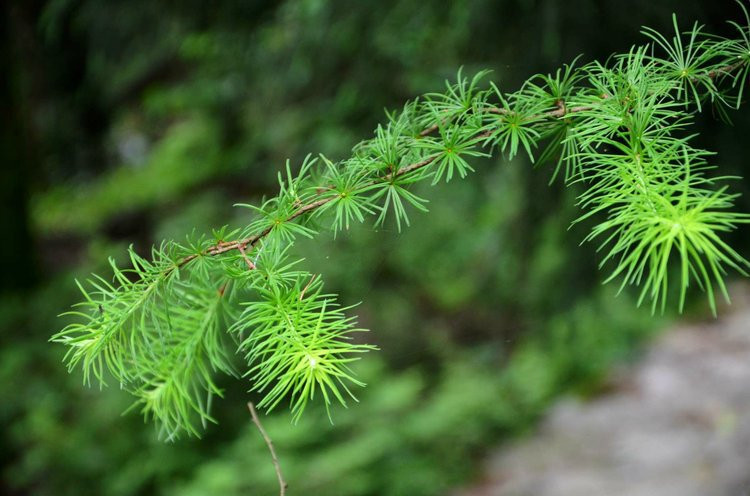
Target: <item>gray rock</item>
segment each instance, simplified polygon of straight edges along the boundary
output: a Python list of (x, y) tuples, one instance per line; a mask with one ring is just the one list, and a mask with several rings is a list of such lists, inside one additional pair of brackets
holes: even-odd
[(750, 303), (750, 291), (744, 287), (733, 288), (735, 304), (717, 321), (682, 325), (661, 335), (639, 361), (614, 374), (615, 389), (586, 403), (574, 398), (563, 399), (553, 407), (534, 435), (502, 448), (488, 460), (481, 483), (453, 494), (461, 496), (750, 496)]

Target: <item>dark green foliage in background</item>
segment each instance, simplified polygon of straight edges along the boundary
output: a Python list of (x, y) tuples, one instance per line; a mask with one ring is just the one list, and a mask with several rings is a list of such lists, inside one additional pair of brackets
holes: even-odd
[[(205, 439), (164, 446), (136, 414), (119, 417), (130, 401), (120, 392), (81, 389), (78, 377), (61, 374), (61, 351), (45, 342), (57, 325), (54, 315), (76, 300), (70, 277), (106, 268), (97, 264), (132, 241), (144, 256), (152, 243), (223, 224), (244, 225), (246, 212), (228, 205), (275, 192), (277, 174), (287, 158), (298, 164), (311, 150), (341, 158), (383, 118), (383, 108), (396, 108), (415, 95), (434, 90), (462, 64), (468, 73), (488, 67), (504, 88), (517, 88), (530, 73), (551, 71), (583, 52), (585, 61), (599, 59), (643, 40), (637, 33), (642, 24), (669, 33), (673, 10), (682, 20), (708, 22), (709, 31), (730, 34), (722, 21), (741, 17), (734, 3), (632, 1), (624, 13), (621, 2), (556, 1), (395, 2), (213, 2), (210, 7), (196, 2), (60, 2), (17, 2), (6, 8), (12, 63), (15, 125), (29, 140), (20, 159), (3, 158), (8, 167), (31, 192), (29, 227), (35, 242), (8, 243), (8, 272), (26, 273), (30, 253), (42, 278), (32, 291), (18, 292), (19, 282), (7, 283), (0, 312), (3, 334), (0, 361), (4, 402), (0, 412), (9, 446), (4, 452), (3, 490), (25, 494), (152, 494), (262, 493), (274, 489), (272, 466), (243, 406), (246, 386), (230, 380), (217, 384), (228, 392), (217, 409), (221, 429), (208, 429)], [(403, 233), (355, 228), (350, 234), (299, 246), (307, 267), (320, 272), (344, 301), (366, 301), (357, 311), (381, 351), (358, 371), (371, 386), (360, 394), (361, 406), (337, 411), (333, 428), (317, 408), (291, 428), (288, 413), (267, 420), (293, 488), (325, 494), (434, 494), (471, 476), (488, 440), (525, 430), (553, 396), (571, 388), (593, 388), (609, 362), (626, 357), (655, 324), (624, 295), (614, 300), (608, 289), (600, 290), (593, 251), (569, 249), (591, 226), (567, 227), (578, 214), (572, 197), (521, 160), (505, 165), (489, 160), (476, 162), (482, 178), (436, 186), (430, 193), (430, 212)], [(701, 119), (697, 145), (718, 151), (722, 173), (742, 173), (746, 116), (732, 112), (734, 127), (717, 124), (710, 114)], [(749, 244), (736, 237), (732, 244), (746, 255)], [(746, 194), (736, 208), (749, 211)]]

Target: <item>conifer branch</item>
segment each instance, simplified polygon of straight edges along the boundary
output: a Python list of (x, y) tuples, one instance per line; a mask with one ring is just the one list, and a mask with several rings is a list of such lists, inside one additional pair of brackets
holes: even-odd
[(531, 162), (552, 163), (552, 181), (559, 177), (577, 190), (581, 216), (574, 222), (594, 221), (585, 241), (597, 241), (605, 281), (619, 281), (621, 291), (628, 286), (640, 288), (639, 302), (650, 301), (653, 310), (662, 309), (674, 292), (681, 311), (690, 286), (704, 291), (713, 310), (717, 293), (727, 294), (724, 280), (729, 269), (746, 276), (750, 263), (721, 239), (724, 234), (750, 221), (748, 214), (733, 212), (735, 197), (707, 163), (711, 153), (693, 146), (689, 126), (693, 115), (709, 104), (721, 114), (740, 106), (750, 71), (750, 16), (741, 4), (746, 24), (731, 23), (738, 33), (734, 40), (705, 34), (697, 24), (684, 33), (674, 20), (674, 34), (668, 37), (644, 27), (649, 43), (612, 57), (606, 63), (568, 64), (552, 74), (532, 76), (517, 92), (504, 92), (494, 84), (481, 88), (484, 71), (469, 79), (462, 74), (441, 93), (430, 93), (387, 115), (387, 123), (376, 128), (374, 137), (354, 146), (351, 157), (336, 163), (323, 156), (306, 158), (295, 173), (289, 163), (279, 175), (279, 193), (257, 205), (241, 204), (254, 215), (246, 227), (230, 231), (224, 227), (211, 236), (166, 243), (153, 250), (150, 261), (129, 250), (132, 269), (120, 269), (113, 261), (114, 283), (97, 276), (80, 286), (84, 300), (68, 315), (77, 320), (51, 338), (69, 347), (65, 359), (69, 369), (81, 367), (86, 383), (112, 376), (122, 387), (134, 393), (145, 414), (155, 419), (170, 439), (182, 431), (197, 435), (196, 422), (209, 423), (211, 399), (222, 394), (212, 379), (217, 372), (235, 374), (230, 358), (232, 351), (245, 357), (252, 390), (264, 395), (257, 408), (272, 409), (286, 400), (296, 421), (317, 393), (326, 407), (355, 398), (349, 386), (362, 386), (348, 366), (373, 347), (353, 341), (353, 334), (364, 331), (332, 295), (324, 292), (321, 278), (305, 270), (290, 252), (298, 237), (313, 237), (326, 226), (336, 233), (372, 217), (376, 226), (392, 221), (398, 230), (410, 224), (410, 211), (426, 211), (427, 200), (414, 192), (413, 184), (446, 182), (474, 171), (470, 160), (498, 151), (510, 159), (524, 153)]

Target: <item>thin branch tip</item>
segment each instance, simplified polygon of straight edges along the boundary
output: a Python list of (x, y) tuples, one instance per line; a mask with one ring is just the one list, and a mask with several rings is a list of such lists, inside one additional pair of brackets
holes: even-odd
[(278, 458), (272, 441), (262, 424), (256, 409), (253, 403), (249, 401), (247, 404), (253, 422), (259, 431), (271, 455), (273, 465), (278, 480), (280, 496), (285, 496), (288, 485), (284, 478)]

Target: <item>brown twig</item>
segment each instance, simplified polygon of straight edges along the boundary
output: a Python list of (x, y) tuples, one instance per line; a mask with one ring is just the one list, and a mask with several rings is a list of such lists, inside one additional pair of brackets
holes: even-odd
[(433, 125), (426, 128), (419, 133), (419, 136), (424, 137), (425, 137), (437, 130), (440, 126), (437, 124), (433, 124)]
[(747, 63), (743, 60), (733, 64), (724, 66), (714, 70), (708, 72), (707, 76), (711, 79), (715, 79), (718, 76), (725, 75), (733, 72), (737, 69), (740, 68)]
[(306, 285), (302, 290), (299, 296), (299, 300), (301, 301), (304, 297), (305, 294), (307, 290), (315, 280), (318, 276), (318, 274), (313, 274), (310, 279)]
[(253, 403), (248, 401), (247, 405), (251, 415), (253, 423), (255, 424), (261, 435), (271, 454), (272, 460), (277, 477), (280, 490), (280, 496), (284, 496), (288, 485), (286, 481), (284, 480), (279, 461), (276, 454), (273, 443), (261, 423), (258, 415)]
[(238, 249), (247, 265), (250, 271), (256, 269), (256, 265), (247, 257), (244, 247), (242, 245), (238, 245), (237, 249)]

